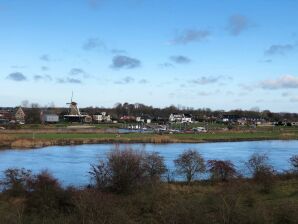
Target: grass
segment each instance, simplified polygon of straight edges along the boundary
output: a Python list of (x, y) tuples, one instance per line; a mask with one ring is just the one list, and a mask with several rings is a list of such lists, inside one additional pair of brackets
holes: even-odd
[(27, 133), (17, 134), (13, 134), (11, 135), (17, 138), (21, 138), (32, 139), (32, 138), (39, 139), (118, 139), (145, 139), (158, 137), (162, 136), (166, 136), (170, 139), (175, 140), (194, 140), (192, 141), (201, 140), (226, 140), (257, 139), (298, 139), (298, 131), (278, 131), (253, 131), (249, 132), (235, 131), (231, 131), (211, 133), (187, 134), (163, 134), (165, 135), (142, 133), (131, 133), (116, 135), (118, 134), (104, 133), (39, 133), (31, 134)]
[(41, 130), (31, 129), (14, 131), (12, 130), (0, 132), (0, 148), (36, 148), (55, 145), (85, 144), (108, 143), (153, 143), (157, 144), (168, 143), (191, 143), (229, 141), (241, 141), (264, 140), (298, 140), (298, 127), (276, 128), (270, 128), (272, 129), (260, 128), (251, 130), (249, 129), (244, 130), (214, 131), (206, 133), (185, 133), (165, 134), (143, 133), (126, 133), (120, 134), (112, 133), (108, 133), (102, 130), (87, 130), (87, 131), (78, 129), (70, 130), (48, 129), (50, 130), (40, 129)]

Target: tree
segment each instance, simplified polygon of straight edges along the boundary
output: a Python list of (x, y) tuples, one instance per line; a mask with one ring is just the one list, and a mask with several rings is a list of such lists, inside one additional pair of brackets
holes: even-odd
[(254, 153), (250, 158), (246, 164), (253, 178), (256, 182), (262, 186), (261, 192), (262, 191), (268, 193), (270, 192), (273, 186), (274, 180), (274, 176), (275, 172), (273, 168), (268, 162), (269, 159), (267, 155), (263, 154)]
[(163, 174), (167, 171), (166, 166), (164, 162), (164, 158), (161, 156), (156, 152), (151, 152), (153, 153), (148, 153), (145, 155), (144, 162), (144, 167), (146, 174), (150, 179), (150, 181), (156, 181), (160, 180), (162, 174)]
[(258, 179), (262, 178), (263, 175), (269, 172), (274, 172), (273, 167), (270, 165), (268, 163), (269, 158), (268, 157), (266, 154), (262, 154), (254, 153), (249, 159), (247, 163), (246, 161), (246, 165), (251, 173), (253, 178), (257, 180)]
[(1, 180), (0, 185), (2, 185), (4, 192), (12, 196), (21, 196), (25, 194), (28, 190), (28, 183), (31, 178), (32, 178), (31, 172), (32, 171), (21, 168), (23, 169), (8, 169), (4, 171), (4, 178)]
[(95, 187), (100, 190), (103, 190), (109, 187), (110, 187), (112, 175), (108, 162), (102, 161), (98, 161), (100, 162), (96, 165), (91, 165), (91, 170), (89, 173), (91, 176), (91, 180), (95, 183)]
[(104, 161), (99, 161), (99, 165), (91, 165), (91, 170), (89, 173), (97, 189), (101, 190), (105, 190), (110, 189), (117, 192), (122, 193), (128, 193), (148, 183), (155, 183), (160, 180), (162, 174), (166, 173), (166, 168), (163, 157), (156, 153), (148, 153), (140, 151), (129, 149), (122, 150), (116, 149), (110, 152), (107, 156), (107, 159)]
[(131, 149), (127, 149), (123, 150), (115, 149), (108, 154), (109, 167), (112, 175), (111, 181), (112, 186), (114, 190), (121, 193), (124, 192), (129, 192), (136, 188), (140, 185), (143, 180), (145, 170), (142, 165), (143, 159), (142, 151), (135, 151)]
[(207, 164), (208, 170), (211, 174), (211, 178), (215, 180), (226, 181), (227, 181), (230, 179), (235, 177), (237, 173), (237, 172), (234, 165), (231, 161), (227, 160), (208, 160)]
[(181, 175), (185, 175), (188, 184), (199, 174), (205, 172), (205, 163), (203, 158), (197, 151), (190, 149), (186, 151), (185, 151), (181, 154), (180, 154), (176, 160), (174, 160), (175, 165), (176, 169), (176, 172)]

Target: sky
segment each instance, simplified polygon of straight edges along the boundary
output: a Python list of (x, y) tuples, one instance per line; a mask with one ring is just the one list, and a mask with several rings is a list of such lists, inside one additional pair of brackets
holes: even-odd
[(229, 110), (234, 109), (268, 109), (275, 112), (298, 112), (298, 21), (297, 17), (298, 1), (292, 0), (135, 0), (0, 0), (0, 106), (16, 106), (22, 104), (24, 100), (44, 106), (50, 105), (65, 106), (70, 100), (73, 91), (75, 101), (80, 107), (93, 106), (113, 107), (117, 102), (141, 103), (158, 107), (165, 107), (171, 105), (198, 108), (205, 108)]

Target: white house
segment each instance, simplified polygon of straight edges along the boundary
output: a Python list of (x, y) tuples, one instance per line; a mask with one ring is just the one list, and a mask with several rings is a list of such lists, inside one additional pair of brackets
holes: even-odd
[(150, 124), (152, 120), (151, 117), (147, 116), (137, 116), (136, 118), (136, 122), (140, 122)]
[(98, 123), (105, 122), (111, 122), (111, 116), (109, 115), (105, 112), (101, 112), (100, 114), (94, 115), (93, 114), (93, 118), (94, 122)]
[(59, 117), (58, 115), (53, 113), (41, 112), (41, 119), (42, 123), (58, 123), (59, 121)]
[(184, 123), (192, 123), (192, 115), (190, 114), (182, 114), (172, 113), (169, 117), (169, 122)]

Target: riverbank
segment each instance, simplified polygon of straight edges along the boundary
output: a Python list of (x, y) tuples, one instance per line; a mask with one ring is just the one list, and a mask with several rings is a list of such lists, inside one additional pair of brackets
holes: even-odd
[(298, 130), (295, 128), (282, 130), (281, 129), (273, 130), (256, 130), (226, 131), (218, 131), (210, 133), (172, 134), (167, 134), (131, 133), (119, 134), (100, 131), (96, 132), (82, 131), (59, 131), (59, 130), (47, 132), (44, 130), (39, 131), (37, 130), (26, 130), (25, 132), (19, 131), (2, 131), (0, 134), (0, 148), (4, 149), (23, 148), (37, 148), (57, 145), (61, 146), (66, 145), (96, 144), (105, 143), (152, 143), (156, 144), (173, 143), (193, 143), (216, 142), (254, 141), (265, 140), (298, 140)]
[(275, 224), (282, 223), (297, 223), (298, 219), (297, 213), (298, 199), (297, 189), (298, 183), (297, 178), (277, 178), (272, 185), (271, 191), (267, 193), (262, 192), (260, 185), (250, 180), (238, 180), (230, 182), (198, 182), (188, 185), (181, 183), (166, 183), (143, 188), (131, 194), (119, 194), (101, 191), (94, 189), (62, 189), (56, 181), (46, 176), (34, 185), (30, 192), (22, 191), (11, 191), (4, 193), (0, 193), (0, 222), (10, 224), (21, 223), (25, 224), (38, 223), (58, 223), (69, 224), (98, 223), (100, 219), (108, 223), (159, 223), (163, 224), (172, 223), (182, 224), (199, 223), (205, 224), (232, 223), (242, 224), (254, 223)]

